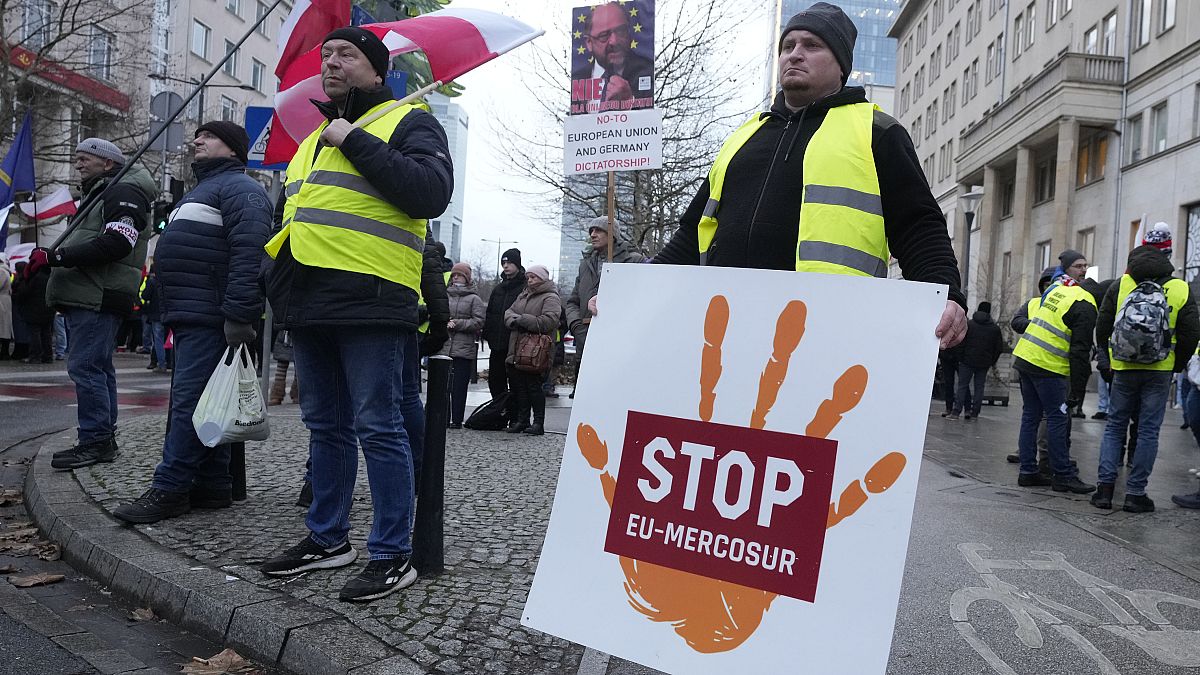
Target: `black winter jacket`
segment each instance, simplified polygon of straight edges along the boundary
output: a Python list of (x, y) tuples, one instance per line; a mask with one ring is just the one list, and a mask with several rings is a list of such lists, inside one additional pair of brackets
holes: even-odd
[(160, 285), (163, 323), (171, 326), (192, 325), (221, 326), (226, 320), (252, 324), (262, 316), (263, 297), (257, 280), (271, 223), (270, 201), (262, 186), (245, 174), (245, 165), (236, 158), (205, 159), (194, 163), (193, 170), (199, 182), (180, 202), (172, 214), (155, 250), (155, 265)]
[[(727, 169), (719, 213), (720, 225), (708, 253), (708, 264), (715, 266), (794, 270), (803, 180), (803, 158), (808, 144), (830, 108), (867, 101), (862, 87), (847, 87), (794, 113), (787, 109), (781, 91), (770, 111), (761, 114), (768, 120), (742, 147)], [(932, 195), (907, 131), (893, 118), (877, 110), (874, 121), (872, 143), (880, 188), (887, 240), (891, 254), (898, 260), (905, 279), (949, 285), (950, 297), (964, 306), (957, 263), (941, 209)], [(697, 226), (710, 194), (706, 178), (680, 221), (679, 228), (667, 246), (652, 260), (656, 263), (700, 265)]]
[(526, 281), (524, 268), (520, 268), (517, 274), (510, 278), (505, 278), (493, 288), (488, 301), (483, 332), (483, 336), (492, 351), (507, 354), (510, 329), (503, 324), (504, 313), (513, 303), (526, 286)]
[(1005, 348), (1000, 327), (996, 324), (989, 313), (977, 311), (968, 323), (968, 332), (962, 343), (961, 363), (974, 368), (989, 368), (995, 365)]
[(141, 313), (143, 318), (152, 322), (161, 322), (163, 314), (161, 284), (157, 276), (157, 270), (151, 269), (144, 281), (144, 285), (141, 294)]
[[(12, 303), (18, 315), (28, 324), (42, 325), (54, 320), (55, 310), (46, 303), (46, 291), (51, 271), (49, 267), (42, 267), (32, 278), (26, 279), (19, 273), (12, 285)], [(0, 274), (6, 274), (6, 271), (0, 271)]]
[[(1189, 300), (1179, 310), (1176, 317), (1175, 336), (1175, 357), (1174, 372), (1181, 372), (1196, 349), (1200, 336), (1200, 309), (1197, 305), (1197, 299), (1189, 295)], [(1126, 273), (1136, 282), (1151, 280), (1161, 285), (1171, 280), (1174, 268), (1168, 257), (1154, 246), (1142, 245), (1130, 251)], [(1095, 330), (1097, 345), (1107, 361), (1107, 354), (1116, 314), (1119, 309), (1117, 305), (1120, 283), (1118, 279), (1108, 287), (1101, 304)]]
[[(1068, 401), (1076, 402), (1082, 401), (1091, 371), (1091, 355), (1097, 312), (1091, 303), (1081, 300), (1073, 303), (1070, 308), (1063, 316), (1063, 323), (1072, 330), (1068, 353), (1070, 371)], [(1061, 375), (1034, 365), (1019, 357), (1014, 357), (1013, 367), (1020, 371), (1036, 377), (1061, 377)]]
[[(286, 326), (293, 328), (308, 325), (393, 325), (414, 331), (419, 324), (417, 293), (410, 288), (373, 275), (307, 266), (299, 263), (292, 256), (289, 244), (285, 243), (267, 274), (267, 292), (273, 308)], [(428, 219), (441, 215), (449, 204), (453, 186), (453, 172), (445, 132), (433, 116), (421, 109), (412, 112), (398, 125), (387, 143), (359, 128), (347, 135), (340, 149), (360, 173), (390, 202), (413, 218)], [(353, 122), (371, 108), (392, 98), (389, 88), (382, 87), (374, 90), (352, 89), (348, 96), (344, 115), (330, 102), (312, 102), (330, 120), (340, 117)], [(284, 199), (282, 194), (276, 206), (276, 223), (281, 222)], [(423, 276), (429, 273), (428, 237)], [(434, 256), (440, 274), (440, 254)], [(427, 295), (426, 303), (435, 301)]]

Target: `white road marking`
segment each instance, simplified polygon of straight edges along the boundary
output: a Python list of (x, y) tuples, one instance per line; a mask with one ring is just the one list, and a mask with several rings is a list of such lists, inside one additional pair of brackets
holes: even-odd
[(4, 395), (0, 395), (0, 403), (6, 402), (29, 401), (34, 399), (26, 397), (12, 396)]

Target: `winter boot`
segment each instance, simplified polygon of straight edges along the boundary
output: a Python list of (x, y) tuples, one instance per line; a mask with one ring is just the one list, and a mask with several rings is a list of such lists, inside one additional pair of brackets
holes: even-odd
[(1090, 498), (1090, 503), (1097, 508), (1107, 510), (1112, 508), (1112, 502), (1115, 484), (1109, 483), (1100, 483), (1096, 486), (1097, 490)]
[(1155, 506), (1153, 500), (1146, 495), (1135, 495), (1127, 494), (1123, 508), (1124, 511), (1134, 513), (1145, 513), (1155, 511)]
[(274, 378), (269, 392), (267, 406), (274, 406), (281, 405), (284, 397), (287, 377), (287, 370), (288, 366), (283, 362), (277, 361)]

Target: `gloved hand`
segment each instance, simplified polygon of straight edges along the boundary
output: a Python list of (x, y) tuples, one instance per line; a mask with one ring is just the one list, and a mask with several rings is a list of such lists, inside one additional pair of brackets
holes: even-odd
[(27, 265), (24, 270), (24, 278), (29, 279), (33, 277), (41, 268), (49, 266), (50, 262), (47, 249), (43, 248), (35, 248), (30, 254)]
[(431, 321), (428, 332), (422, 335), (419, 344), (419, 352), (421, 357), (425, 357), (434, 355), (441, 351), (446, 342), (449, 338), (449, 333), (445, 326), (437, 326)]
[(1106, 383), (1111, 384), (1113, 380), (1113, 370), (1110, 368), (1100, 368), (1099, 371), (1101, 377)]
[(228, 345), (232, 347), (236, 347), (253, 341), (256, 337), (256, 333), (252, 325), (248, 323), (240, 323), (226, 319), (224, 323), (224, 334)]

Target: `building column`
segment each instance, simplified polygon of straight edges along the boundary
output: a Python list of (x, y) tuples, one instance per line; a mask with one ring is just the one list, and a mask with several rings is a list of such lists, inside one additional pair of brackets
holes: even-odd
[(1012, 273), (1017, 276), (1019, 288), (1019, 297), (1024, 298), (1029, 297), (1036, 286), (1036, 277), (1040, 270), (1033, 271), (1034, 263), (1030, 246), (1031, 212), (1034, 190), (1033, 150), (1029, 147), (1021, 144), (1017, 150), (1012, 222), (1013, 233), (1012, 258)]
[[(977, 208), (975, 220), (980, 229), (980, 242), (975, 273), (980, 281), (986, 282), (985, 286), (976, 285), (980, 290), (980, 300), (993, 301), (1001, 297), (1002, 267), (996, 259), (997, 251), (999, 188), (996, 170), (989, 165), (984, 167), (983, 187), (984, 195)], [(1002, 312), (1005, 308), (999, 307), (996, 309)]]
[(1059, 121), (1056, 164), (1054, 210), (1055, 218), (1051, 249), (1055, 254), (1075, 246), (1073, 239), (1072, 207), (1077, 168), (1077, 160), (1079, 124), (1076, 118), (1064, 118)]

